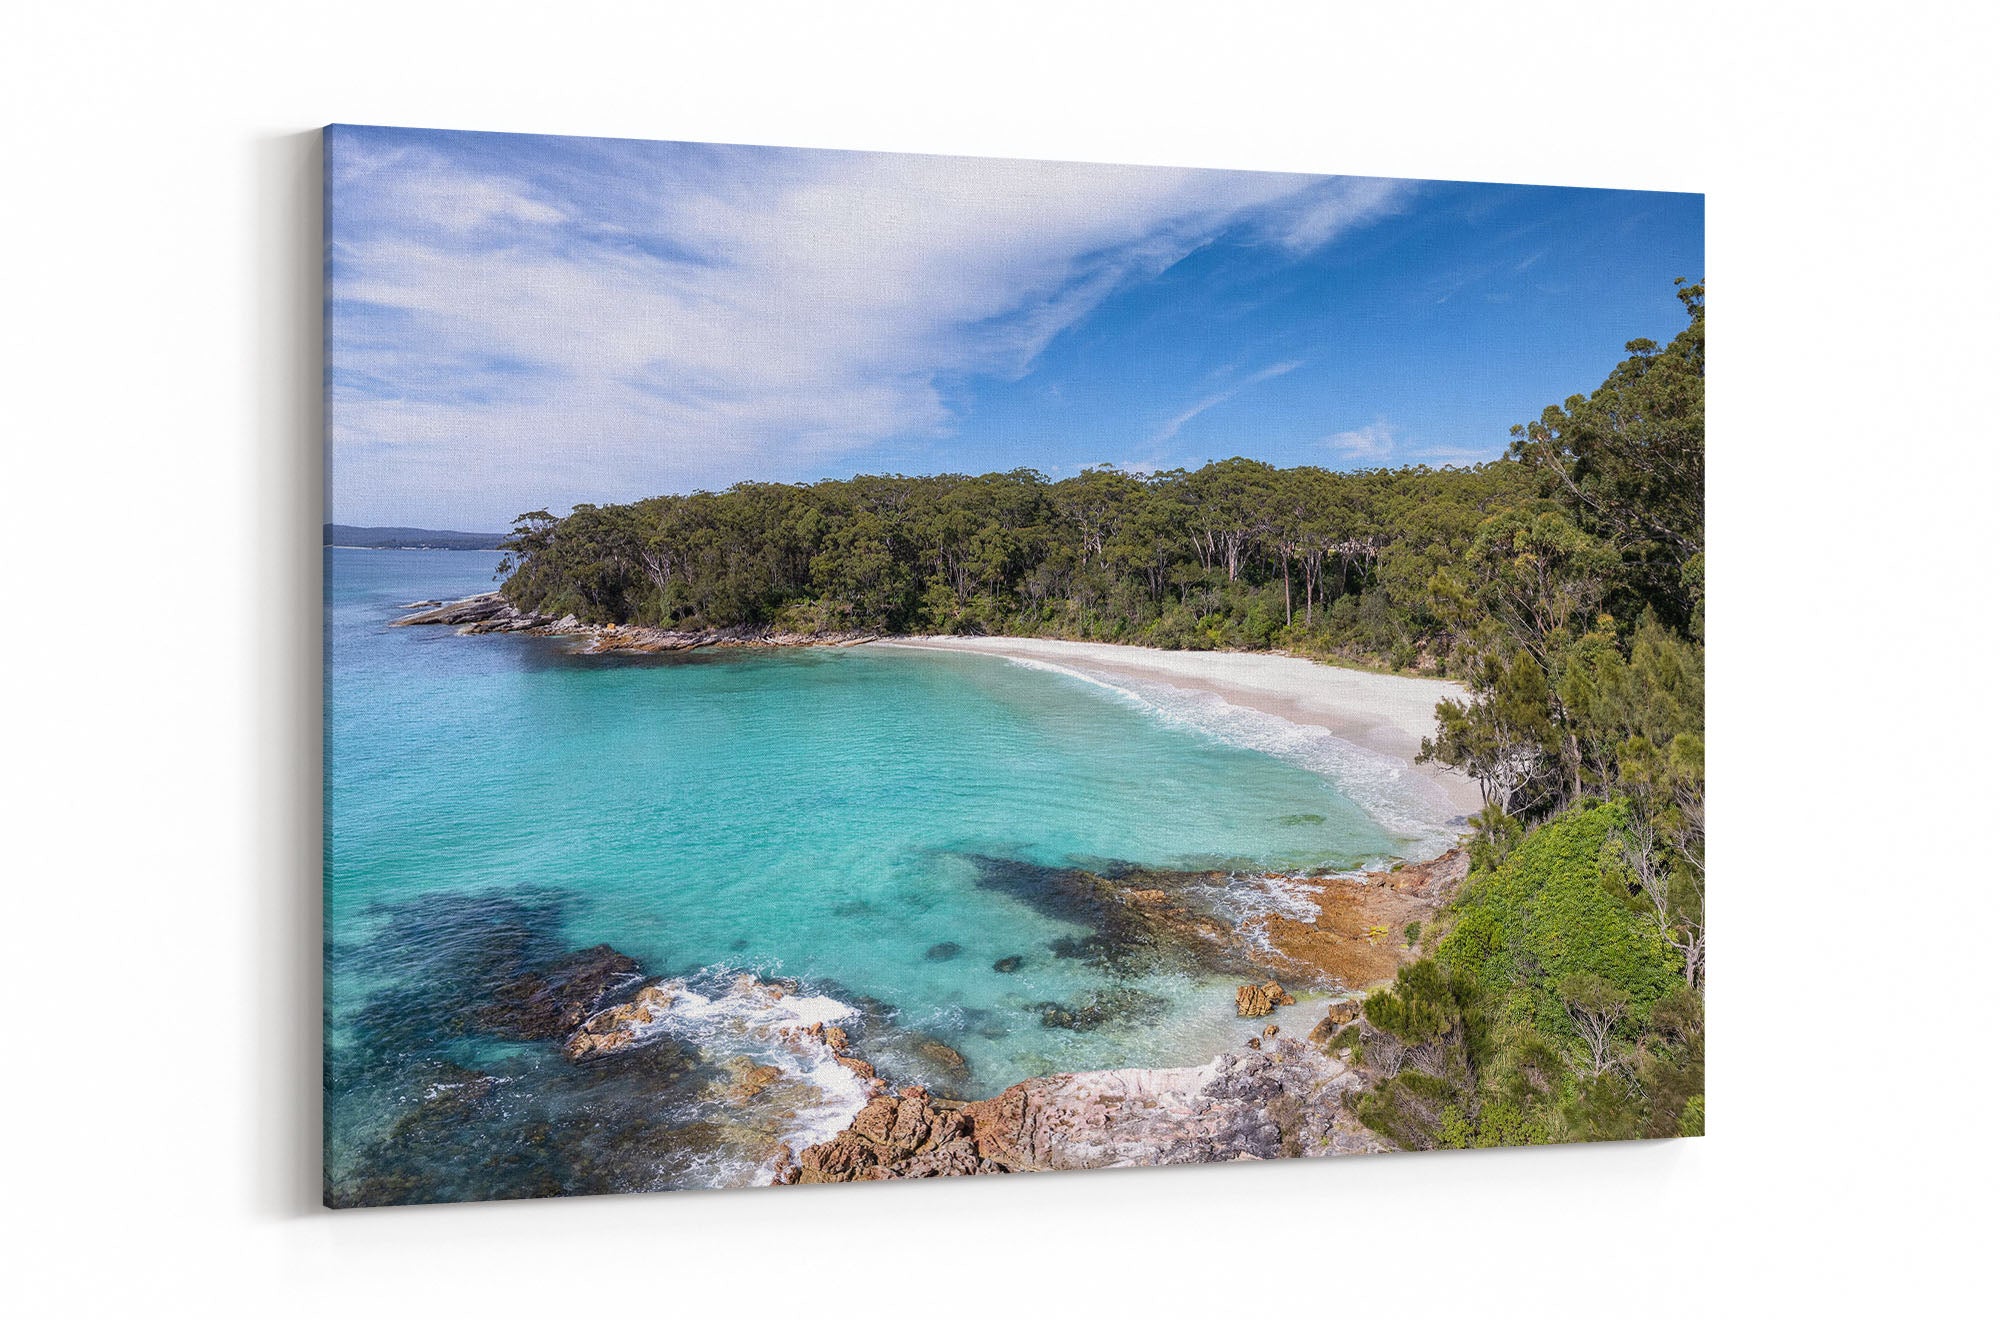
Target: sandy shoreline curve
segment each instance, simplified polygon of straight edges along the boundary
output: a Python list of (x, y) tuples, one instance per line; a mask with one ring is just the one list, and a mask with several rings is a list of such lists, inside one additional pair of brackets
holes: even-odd
[(1434, 732), (1436, 704), (1443, 699), (1466, 700), (1464, 686), (1448, 680), (1373, 673), (1275, 653), (1176, 650), (1066, 640), (995, 636), (880, 636), (869, 632), (791, 633), (753, 627), (695, 631), (587, 624), (576, 619), (522, 611), (500, 593), (488, 592), (449, 602), (419, 602), (400, 608), (414, 613), (391, 621), (391, 626), (453, 625), (459, 634), (518, 633), (577, 639), (580, 653), (675, 653), (711, 647), (858, 647), (978, 653), (1071, 672), (1107, 685), (1153, 684), (1210, 694), (1228, 704), (1299, 726), (1317, 729), (1396, 765), (1407, 782), (1433, 798), (1423, 802), (1458, 822), (1483, 808), (1477, 782), (1462, 774), (1414, 761), (1423, 739)]
[(1067, 668), (1114, 684), (1138, 681), (1209, 692), (1232, 704), (1261, 712), (1297, 725), (1319, 727), (1348, 742), (1411, 766), (1414, 775), (1432, 784), (1452, 810), (1464, 816), (1478, 813), (1482, 804), (1477, 783), (1463, 774), (1413, 762), (1420, 744), (1435, 729), (1435, 706), (1442, 699), (1466, 699), (1462, 685), (1446, 680), (1377, 674), (1278, 654), (1206, 651), (1179, 651), (1135, 646), (998, 636), (913, 636), (878, 640), (874, 646), (979, 653)]

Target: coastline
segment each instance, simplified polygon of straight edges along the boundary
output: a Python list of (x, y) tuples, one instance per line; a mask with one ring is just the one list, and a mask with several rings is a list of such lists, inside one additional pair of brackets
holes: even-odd
[[(471, 974), (452, 1021), (484, 1036), (537, 1045), (600, 1095), (650, 1098), (670, 1087), (707, 1111), (690, 1121), (569, 1127), (607, 1189), (632, 1193), (661, 1188), (651, 1166), (661, 1157), (727, 1148), (706, 1184), (785, 1185), (1386, 1153), (1395, 1146), (1358, 1120), (1354, 1102), (1381, 1080), (1354, 1052), (1367, 1032), (1362, 1000), (1421, 951), (1385, 923), (1426, 925), (1463, 884), (1469, 858), (1459, 849), (1429, 861), (1366, 874), (1288, 877), (1284, 886), (1310, 906), (1275, 900), (1247, 937), (1225, 917), (1203, 913), (1200, 875), (1077, 876), (1070, 891), (1115, 900), (1131, 939), (1205, 955), (1217, 974), (1238, 978), (1231, 1034), (1204, 1064), (1078, 1068), (1024, 1078), (985, 1098), (962, 1100), (963, 1054), (871, 1000), (827, 984), (727, 967), (656, 973), (608, 942), (545, 956), (519, 952), (519, 933)], [(399, 1143), (453, 1141), (488, 1125), (511, 1125), (507, 1087), (519, 1073), (431, 1060), (420, 1093), (401, 1108), (390, 1135), (326, 1190), (329, 1207), (425, 1201), (423, 1175), (396, 1158)]]
[[(892, 1093), (875, 1080), (868, 1100), (844, 1129), (777, 1160), (771, 1183), (789, 1185), (1384, 1153), (1395, 1148), (1356, 1117), (1354, 1100), (1374, 1087), (1380, 1077), (1353, 1057), (1354, 1031), (1368, 1032), (1362, 1012), (1364, 993), (1393, 979), (1397, 965), (1419, 954), (1414, 939), (1463, 885), (1470, 857), (1456, 849), (1425, 862), (1356, 876), (1294, 878), (1288, 883), (1312, 900), (1309, 914), (1273, 913), (1258, 923), (1263, 942), (1235, 961), (1237, 974), (1251, 977), (1237, 991), (1237, 1016), (1246, 1038), (1202, 1065), (1068, 1071), (1023, 1080), (982, 1101), (956, 1101), (915, 1083)], [(1192, 914), (1158, 889), (1106, 887), (1169, 933), (1209, 935), (1218, 923)], [(1284, 977), (1318, 992), (1317, 1003), (1303, 1004), (1272, 977)], [(1390, 921), (1416, 928), (1402, 945), (1385, 928)]]
[[(593, 1078), (650, 1079), (646, 1065), (681, 1047), (720, 1061), (725, 1074), (690, 1089), (748, 1118), (727, 1132), (747, 1136), (763, 1162), (753, 1183), (799, 1183), (1382, 1152), (1390, 1146), (1353, 1119), (1352, 1100), (1375, 1080), (1335, 1038), (1359, 1018), (1361, 996), (1420, 953), (1416, 939), (1464, 880), (1466, 855), (1458, 850), (1389, 868), (1336, 874), (1247, 875), (1212, 870), (1073, 875), (1063, 891), (1102, 904), (1102, 916), (1135, 947), (1169, 950), (1239, 984), (1232, 1036), (1209, 1047), (1209, 1063), (1112, 1070), (1088, 1065), (1026, 1079), (980, 1101), (954, 1101), (962, 1056), (938, 1040), (824, 995), (798, 995), (798, 983), (745, 973), (718, 985), (668, 975), (648, 977), (620, 954), (620, 984), (606, 989), (594, 975), (537, 1034)], [(1438, 699), (1461, 695), (1455, 682), (1376, 674), (1278, 654), (1190, 652), (1064, 640), (783, 634), (752, 628), (691, 632), (596, 624), (524, 611), (492, 592), (456, 601), (407, 603), (395, 624), (562, 638), (566, 652), (640, 655), (711, 647), (872, 646), (884, 650), (981, 653), (1084, 678), (1114, 689), (1145, 685), (1152, 700), (1188, 690), (1359, 746), (1451, 796), (1454, 777), (1411, 762)], [(551, 972), (539, 970), (527, 992), (552, 992)], [(1044, 1026), (1096, 1020), (1058, 1012)]]
[(1372, 673), (1282, 654), (1174, 650), (1089, 642), (1002, 637), (916, 636), (877, 640), (880, 645), (922, 650), (974, 652), (1065, 669), (1108, 684), (1137, 681), (1211, 693), (1228, 702), (1296, 725), (1321, 728), (1340, 739), (1402, 763), (1435, 786), (1455, 815), (1475, 815), (1482, 808), (1477, 783), (1465, 775), (1413, 762), (1421, 742), (1433, 730), (1435, 706), (1444, 699), (1465, 700), (1464, 687), (1453, 681)]
[(864, 645), (910, 650), (978, 653), (1068, 672), (1113, 688), (1134, 682), (1204, 692), (1230, 704), (1297, 726), (1322, 729), (1333, 737), (1406, 767), (1410, 778), (1432, 790), (1440, 807), (1459, 819), (1478, 814), (1483, 806), (1477, 782), (1463, 774), (1413, 762), (1420, 744), (1432, 731), (1438, 702), (1467, 699), (1461, 683), (1440, 678), (1391, 675), (1276, 653), (1185, 651), (1081, 641), (1000, 636), (887, 636), (855, 631), (796, 633), (747, 626), (697, 632), (590, 623), (522, 611), (497, 591), (462, 599), (400, 608), (413, 613), (391, 621), (392, 627), (453, 626), (462, 634), (515, 633), (575, 638), (579, 654), (679, 652), (712, 647), (852, 647)]

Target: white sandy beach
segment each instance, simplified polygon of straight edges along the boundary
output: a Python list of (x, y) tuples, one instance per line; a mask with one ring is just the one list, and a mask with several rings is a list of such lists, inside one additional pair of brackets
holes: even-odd
[[(976, 652), (1058, 666), (1110, 682), (1143, 681), (1212, 693), (1230, 703), (1274, 716), (1297, 725), (1319, 727), (1348, 742), (1408, 764), (1435, 725), (1434, 708), (1442, 698), (1465, 699), (1464, 689), (1455, 682), (1371, 673), (1274, 654), (1174, 651), (1142, 647), (1007, 637), (924, 636), (885, 642), (916, 649)], [(1478, 813), (1482, 801), (1474, 780), (1435, 766), (1412, 767), (1415, 774), (1434, 785), (1448, 806), (1463, 816)]]

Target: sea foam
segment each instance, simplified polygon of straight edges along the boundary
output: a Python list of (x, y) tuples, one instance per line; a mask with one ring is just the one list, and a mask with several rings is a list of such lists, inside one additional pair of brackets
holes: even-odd
[[(672, 998), (671, 1004), (633, 1032), (639, 1043), (670, 1035), (698, 1049), (707, 1060), (719, 1063), (737, 1055), (780, 1070), (780, 1086), (760, 1095), (761, 1104), (782, 1110), (777, 1138), (795, 1153), (831, 1138), (849, 1125), (870, 1098), (866, 1083), (810, 1032), (818, 1025), (836, 1026), (860, 1019), (860, 1011), (835, 998), (765, 982), (753, 974), (716, 968), (658, 983)], [(765, 1184), (773, 1177), (769, 1165), (759, 1163), (753, 1175), (742, 1183)], [(742, 1161), (719, 1161), (715, 1166), (724, 1176), (741, 1171)]]

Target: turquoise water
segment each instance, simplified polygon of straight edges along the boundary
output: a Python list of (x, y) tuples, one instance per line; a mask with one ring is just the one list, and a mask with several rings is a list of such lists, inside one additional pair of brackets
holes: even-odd
[[(707, 652), (648, 659), (579, 658), (555, 640), (388, 627), (402, 604), (490, 589), (493, 553), (329, 550), (327, 921), (330, 1175), (339, 1181), (414, 1101), (436, 1097), (438, 1062), (500, 1076), (537, 1125), (554, 1115), (611, 1120), (639, 1090), (623, 1086), (596, 1105), (589, 1087), (567, 1086), (555, 1113), (547, 1089), (569, 1076), (547, 1051), (461, 1032), (436, 981), (480, 930), (519, 929), (567, 949), (607, 943), (655, 975), (725, 981), (736, 970), (783, 977), (963, 1053), (954, 1091), (974, 1097), (1053, 1069), (1203, 1062), (1229, 1037), (1233, 982), (1171, 961), (1114, 967), (1077, 945), (1093, 932), (1047, 886), (1060, 869), (1347, 867), (1413, 850), (1410, 829), (1391, 834), (1328, 774), (1208, 732), (1159, 705), (1074, 677), (993, 657), (892, 647)], [(640, 1187), (743, 1182), (755, 1176), (719, 1149), (659, 1172)], [(1126, 1018), (1082, 1031), (1044, 1024), (1044, 1005), (1074, 1006), (1111, 990), (1128, 1001)], [(696, 1062), (753, 1039), (743, 1023), (725, 1032), (680, 1032)], [(823, 1121), (851, 1112), (849, 1094), (798, 1061), (787, 1071), (816, 1078)], [(885, 1046), (870, 1054), (895, 1079), (926, 1074)], [(520, 1191), (468, 1181), (449, 1198)], [(455, 1154), (485, 1130), (455, 1127)], [(557, 1173), (553, 1192), (595, 1186)]]

